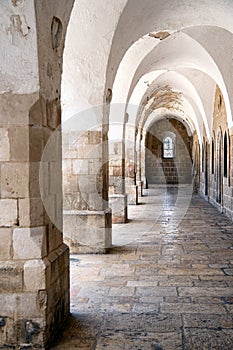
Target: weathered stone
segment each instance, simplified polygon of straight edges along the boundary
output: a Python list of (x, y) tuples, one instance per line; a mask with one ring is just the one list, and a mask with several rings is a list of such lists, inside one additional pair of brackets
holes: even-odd
[(12, 199), (0, 199), (0, 214), (1, 212), (0, 219), (0, 226), (10, 227), (16, 225), (18, 221), (17, 201), (18, 200)]
[(10, 148), (9, 137), (8, 130), (4, 128), (0, 128), (0, 138), (1, 142), (0, 147), (0, 161), (9, 161), (10, 159)]
[(19, 199), (18, 204), (19, 202), (19, 222), (20, 226), (24, 226), (28, 227), (33, 226), (38, 226), (43, 224), (44, 215), (44, 211), (43, 204), (41, 200), (41, 198), (27, 198), (23, 199)]
[(6, 163), (1, 165), (1, 192), (2, 198), (9, 198), (28, 197), (29, 195), (29, 165), (25, 163)]
[(30, 107), (38, 100), (39, 92), (28, 94), (17, 94), (19, 93), (14, 94), (10, 93), (0, 94), (0, 125), (29, 125), (29, 113)]
[(7, 260), (12, 258), (11, 254), (12, 242), (12, 229), (8, 228), (0, 228), (0, 260)]
[[(122, 343), (128, 349), (137, 347), (151, 349), (153, 344), (161, 348), (170, 349), (196, 346), (197, 350), (201, 346), (192, 334), (194, 328), (200, 330), (207, 349), (214, 346), (228, 345), (231, 338), (229, 331), (232, 327), (232, 296), (231, 287), (232, 276), (224, 274), (222, 269), (231, 266), (230, 261), (232, 253), (229, 247), (232, 237), (223, 240), (221, 227), (225, 219), (223, 215), (216, 221), (216, 210), (204, 202), (197, 195), (193, 198), (186, 216), (177, 229), (167, 232), (163, 225), (162, 217), (167, 218), (168, 205), (171, 209), (176, 204), (172, 202), (175, 193), (169, 195), (166, 210), (161, 211), (160, 222), (153, 226), (156, 210), (160, 210), (158, 203), (162, 201), (161, 190), (151, 189), (151, 197), (141, 197), (144, 204), (144, 210), (138, 206), (130, 206), (129, 215), (132, 220), (127, 224), (113, 225), (113, 242), (118, 241), (118, 246), (111, 247), (110, 254), (106, 256), (79, 255), (73, 255), (71, 261), (71, 302), (72, 310), (84, 313), (85, 317), (102, 316), (104, 321), (97, 335), (93, 335), (99, 347), (106, 346), (114, 349)], [(66, 335), (75, 331), (67, 325), (67, 333), (63, 333), (63, 339), (57, 346), (68, 346), (72, 344)], [(211, 329), (218, 332), (218, 341), (205, 340), (203, 335)], [(83, 338), (89, 347), (88, 331), (82, 330)], [(143, 233), (138, 240), (134, 240), (136, 234), (140, 229)], [(128, 235), (128, 244), (124, 245), (125, 235)], [(186, 337), (181, 339), (181, 328)], [(157, 344), (152, 343), (156, 338)], [(200, 213), (205, 211), (204, 216)], [(111, 315), (106, 316), (109, 311)], [(162, 341), (167, 338), (167, 342)]]
[(2, 292), (6, 292), (10, 290), (14, 292), (21, 292), (23, 288), (23, 270), (22, 265), (18, 264), (17, 262), (7, 261), (5, 262), (0, 262), (0, 291)]
[(9, 129), (10, 148), (11, 156), (11, 160), (19, 162), (20, 161), (25, 162), (29, 160), (29, 127), (27, 126), (11, 126)]
[(208, 329), (200, 329), (190, 328), (192, 329), (187, 329), (185, 332), (185, 339), (186, 349), (188, 350), (211, 349), (223, 349), (230, 350), (232, 346), (233, 338), (233, 331), (231, 330)]
[(64, 211), (64, 238), (67, 243), (70, 247), (72, 252), (86, 253), (89, 252), (98, 253), (105, 252), (111, 245), (111, 212), (107, 211), (105, 212), (85, 211), (81, 212), (77, 211)]
[(127, 185), (126, 187), (126, 191), (128, 200), (128, 204), (131, 205), (131, 204), (133, 205), (137, 205), (138, 203), (138, 186), (136, 185)]
[(13, 251), (14, 259), (36, 259), (45, 256), (47, 247), (45, 229), (42, 225), (42, 227), (24, 228), (17, 228), (13, 230)]
[(127, 195), (115, 194), (110, 196), (109, 197), (109, 205), (112, 211), (112, 223), (125, 223), (127, 220)]
[(24, 282), (25, 290), (28, 291), (34, 291), (39, 290), (46, 289), (46, 268), (47, 268), (45, 264), (42, 260), (30, 260), (26, 261), (23, 268), (24, 274)]

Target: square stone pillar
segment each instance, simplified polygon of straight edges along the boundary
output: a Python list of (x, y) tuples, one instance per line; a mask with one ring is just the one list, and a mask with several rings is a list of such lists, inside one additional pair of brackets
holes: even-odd
[(106, 253), (111, 246), (111, 211), (108, 207), (108, 180), (107, 182), (108, 174), (107, 150), (108, 144), (105, 140), (105, 135), (102, 130), (74, 131), (70, 128), (69, 130), (63, 130), (63, 181), (64, 201), (63, 205), (64, 223), (64, 238), (72, 253)]
[(127, 221), (127, 195), (119, 194), (114, 194), (109, 196), (109, 205), (112, 211), (112, 223), (126, 223)]
[[(26, 348), (34, 349), (36, 348), (45, 349), (50, 342), (56, 335), (61, 325), (69, 312), (69, 251), (67, 246), (63, 243), (61, 230), (56, 227), (56, 222), (46, 214), (41, 196), (40, 185), (49, 195), (49, 204), (58, 219), (62, 217), (61, 202), (61, 160), (58, 155), (61, 150), (61, 142), (57, 144), (58, 158), (49, 164), (48, 172), (41, 185), (39, 181), (41, 158), (51, 130), (45, 121), (49, 116), (43, 113), (43, 106), (46, 102), (36, 93), (23, 95), (15, 94), (6, 94), (0, 95), (0, 131), (1, 135), (0, 158), (1, 181), (0, 194), (0, 309), (0, 347), (21, 349)], [(55, 110), (60, 111), (58, 107), (59, 101), (50, 101), (53, 106), (53, 117)], [(56, 181), (51, 181), (51, 175), (56, 167)], [(57, 116), (59, 120), (59, 112)]]
[(137, 181), (138, 190), (138, 194), (141, 198), (143, 195), (143, 181)]
[(128, 204), (131, 205), (137, 205), (138, 203), (138, 186), (136, 185), (128, 185), (127, 184), (126, 189), (128, 200)]
[(128, 198), (128, 204), (131, 205), (137, 205), (138, 203), (138, 185), (136, 185), (136, 174), (134, 170), (134, 164), (127, 163), (126, 167), (126, 171), (125, 188)]

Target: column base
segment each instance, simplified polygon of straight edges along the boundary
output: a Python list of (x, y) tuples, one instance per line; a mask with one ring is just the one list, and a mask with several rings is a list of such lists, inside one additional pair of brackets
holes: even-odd
[(131, 205), (137, 205), (138, 203), (138, 186), (136, 185), (127, 185), (126, 187), (126, 191), (128, 199), (128, 204)]
[(138, 194), (141, 198), (143, 195), (143, 181), (137, 181), (138, 189)]
[(127, 221), (127, 195), (125, 194), (114, 194), (109, 196), (109, 205), (112, 211), (112, 222), (113, 224), (118, 223), (126, 223)]
[(111, 210), (107, 209), (106, 211), (85, 211), (72, 210), (63, 212), (64, 241), (69, 246), (71, 254), (79, 254), (96, 253), (102, 254), (106, 253), (112, 244), (112, 234), (111, 221), (112, 217)]
[(148, 189), (148, 185), (147, 178), (144, 176), (142, 176), (143, 189)]
[[(45, 258), (41, 259), (8, 261), (0, 262), (1, 291), (0, 300), (0, 348), (23, 349), (47, 349), (48, 347), (55, 338), (69, 313), (70, 306), (69, 291), (69, 249), (64, 243)], [(4, 280), (9, 282), (4, 285)]]

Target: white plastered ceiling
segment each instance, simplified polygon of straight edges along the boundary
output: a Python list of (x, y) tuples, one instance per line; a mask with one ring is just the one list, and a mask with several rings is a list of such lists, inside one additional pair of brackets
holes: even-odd
[[(160, 0), (156, 1), (150, 0), (139, 1), (131, 0), (122, 0), (115, 2), (107, 3), (103, 0), (94, 3), (90, 0), (81, 0), (75, 3), (67, 33), (64, 57), (64, 63), (62, 87), (62, 100), (63, 118), (67, 119), (79, 111), (105, 103), (106, 93), (109, 88), (113, 90), (112, 106), (117, 103), (117, 109), (112, 107), (110, 111), (110, 125), (115, 122), (122, 124), (122, 129), (117, 128), (119, 136), (124, 135), (123, 128), (126, 111), (129, 115), (128, 123), (133, 124), (137, 127), (138, 120), (138, 111), (143, 105), (153, 86), (162, 87), (169, 86), (174, 92), (180, 94), (180, 103), (183, 108), (173, 110), (159, 107), (153, 115), (159, 118), (164, 112), (173, 114), (183, 119), (188, 123), (190, 130), (196, 130), (201, 140), (204, 126), (208, 137), (212, 134), (212, 120), (215, 85), (218, 84), (223, 94), (226, 107), (229, 127), (232, 126), (233, 97), (232, 62), (233, 2), (228, 0), (199, 0), (195, 1), (189, 0)], [(144, 120), (144, 126), (149, 124)]]

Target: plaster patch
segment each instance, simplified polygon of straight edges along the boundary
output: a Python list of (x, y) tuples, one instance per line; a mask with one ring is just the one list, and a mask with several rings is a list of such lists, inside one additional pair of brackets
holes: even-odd
[(162, 40), (166, 39), (169, 35), (170, 37), (170, 33), (165, 31), (161, 31), (156, 33), (154, 32), (149, 33), (149, 36), (160, 40)]
[(11, 15), (10, 17), (13, 27), (16, 31), (21, 33), (24, 37), (28, 35), (30, 27), (28, 26), (24, 15)]

